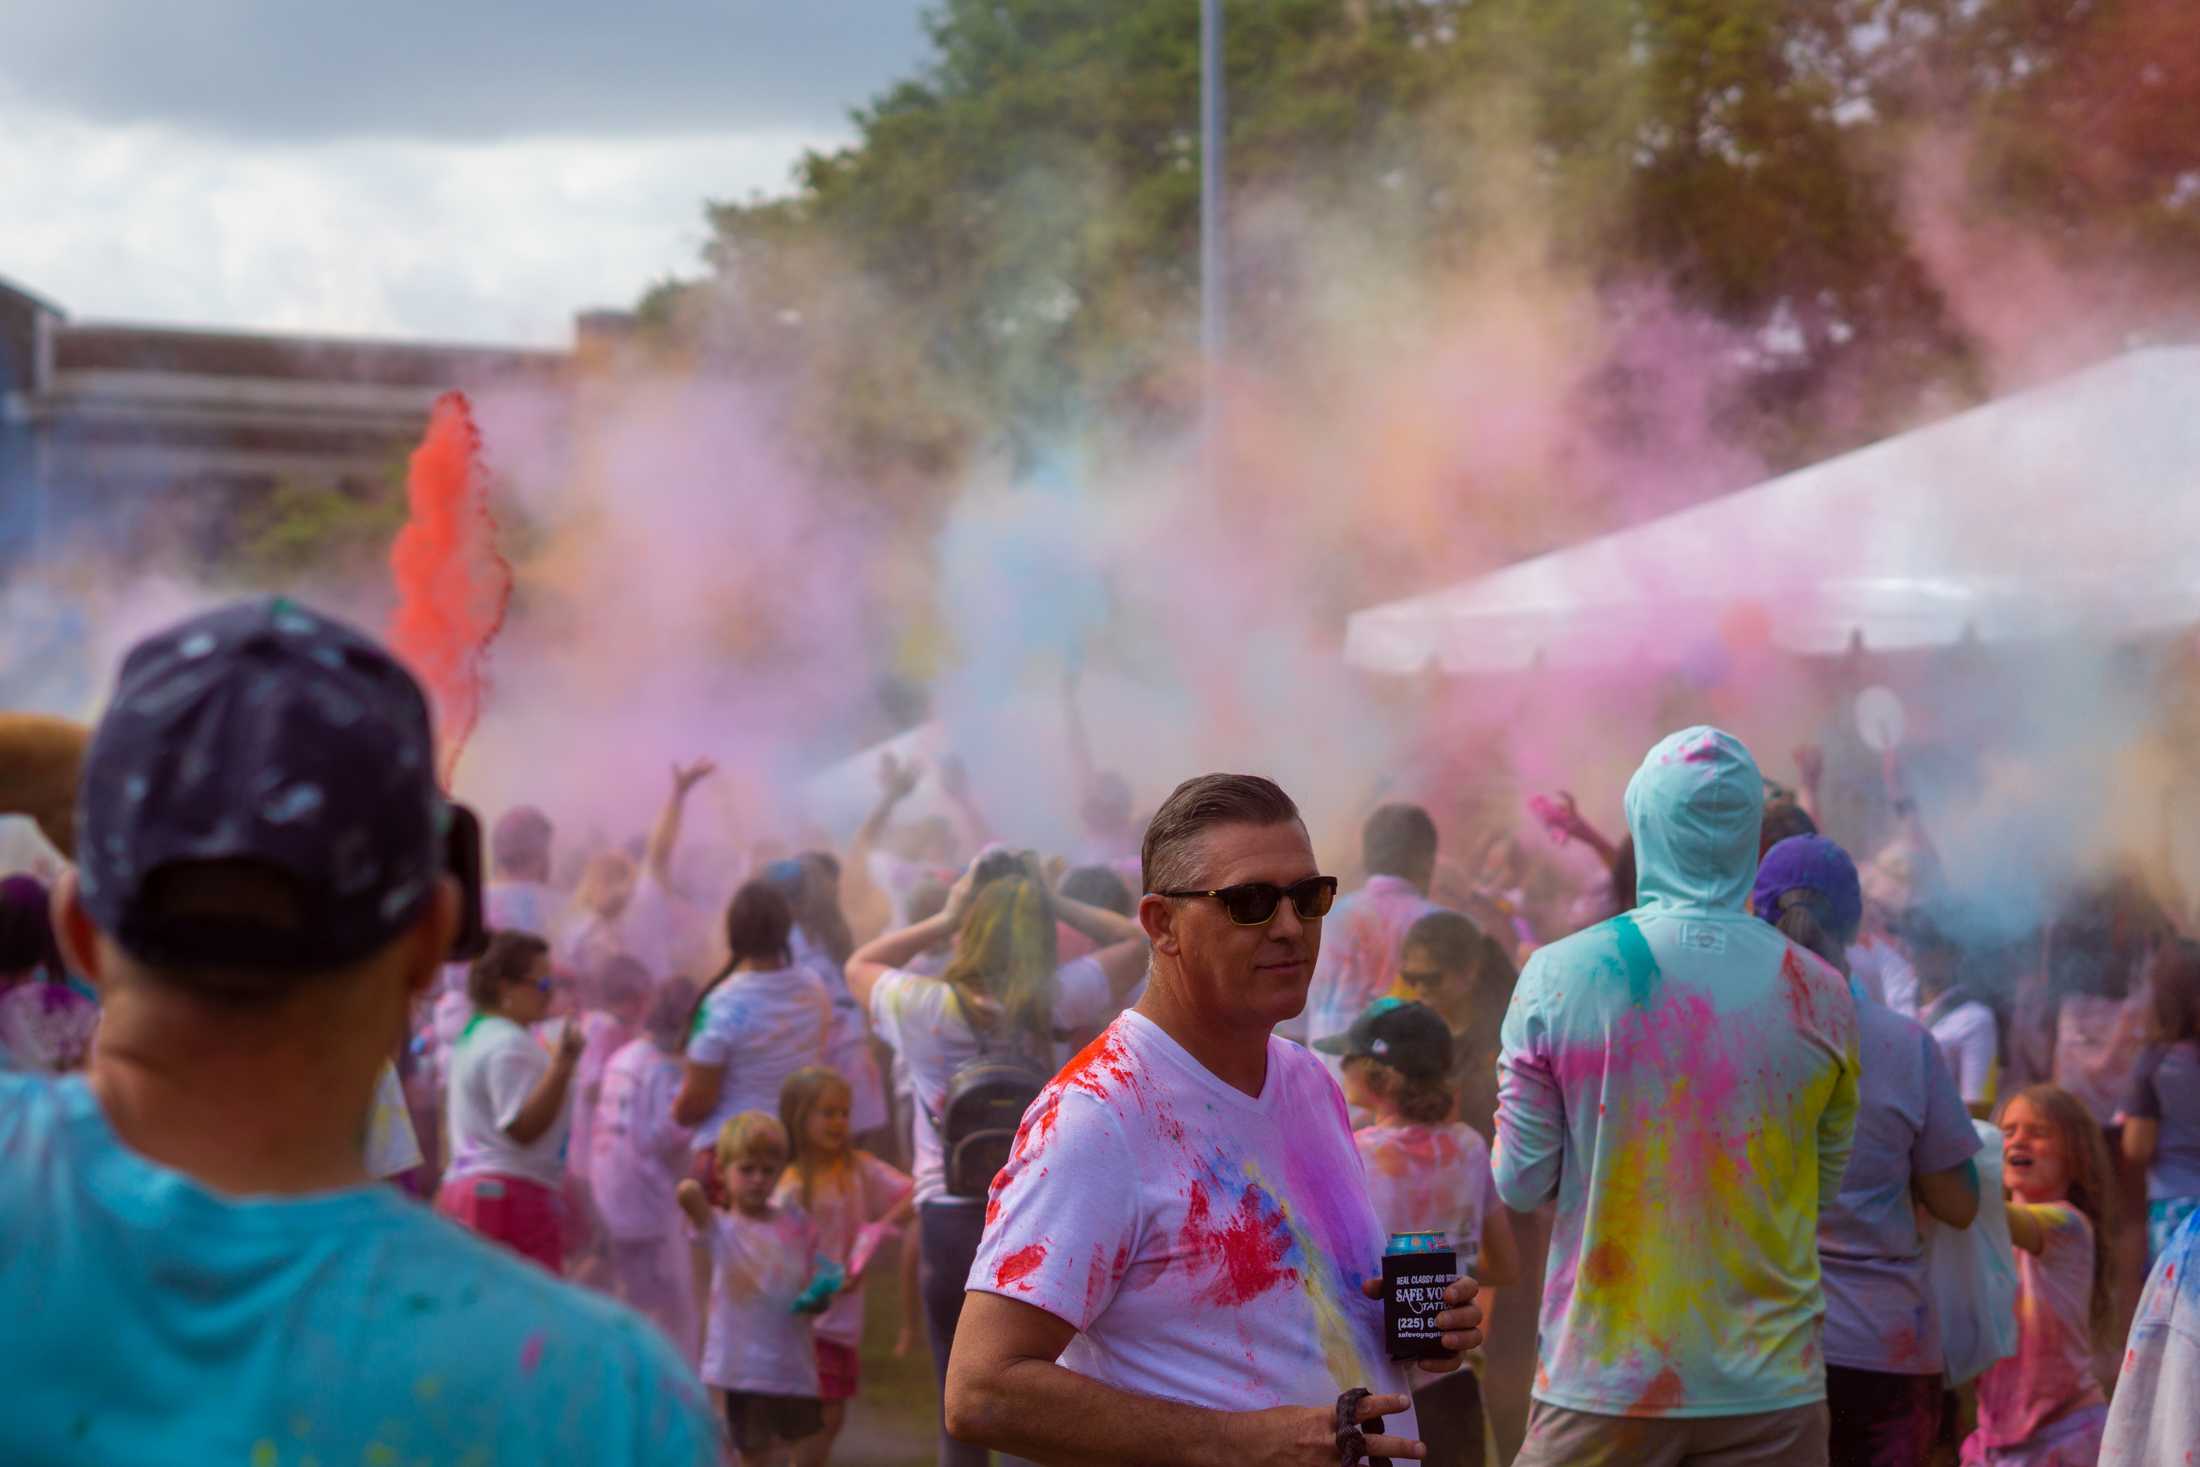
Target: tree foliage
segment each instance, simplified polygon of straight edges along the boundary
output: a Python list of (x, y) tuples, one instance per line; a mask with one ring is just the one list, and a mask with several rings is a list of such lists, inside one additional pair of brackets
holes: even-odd
[[(1906, 173), (1921, 138), (1959, 134), (1970, 151), (1963, 195), (1942, 204), (2023, 227), (2074, 261), (2127, 260), (2167, 280), (2200, 278), (2200, 37), (2172, 0), (1228, 0), (1234, 345), (1244, 361), (1287, 362), (1351, 237), (1365, 241), (1368, 270), (1427, 288), (1525, 215), (1539, 220), (1543, 264), (1614, 292), (1649, 282), (1756, 346), (1720, 406), (1731, 429), (1776, 465), (1804, 461), (1899, 426), (1925, 390), (1980, 391), (1978, 349), (1916, 248)], [(923, 69), (858, 112), (851, 146), (806, 157), (788, 196), (710, 206), (709, 279), (652, 296), (652, 317), (734, 359), (795, 373), (799, 408), (827, 455), (864, 476), (924, 481), (998, 431), (1044, 434), (1096, 417), (1133, 424), (1181, 419), (1193, 402), (1186, 364), (1197, 320), (1198, 6), (1190, 0), (941, 0), (929, 23), (934, 51)]]

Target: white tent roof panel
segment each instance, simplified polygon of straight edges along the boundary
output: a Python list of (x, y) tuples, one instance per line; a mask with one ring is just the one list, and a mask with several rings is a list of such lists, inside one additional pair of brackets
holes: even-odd
[(1761, 616), (1776, 646), (1802, 654), (1835, 654), (1857, 636), (1883, 650), (1948, 644), (1973, 631), (1984, 640), (2021, 640), (2093, 630), (2121, 634), (2200, 623), (2200, 348), (2148, 349), (1685, 511), (1506, 568), (1440, 592), (1366, 609), (1349, 619), (1346, 657), (1367, 669), (1410, 674), (1433, 664), (1453, 673), (1674, 660), (1737, 614)]

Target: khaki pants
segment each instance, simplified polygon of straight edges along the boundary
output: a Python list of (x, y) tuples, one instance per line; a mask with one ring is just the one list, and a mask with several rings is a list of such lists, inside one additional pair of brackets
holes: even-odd
[(1619, 1417), (1574, 1411), (1537, 1401), (1532, 1404), (1525, 1442), (1512, 1467), (1827, 1467), (1830, 1416), (1824, 1403), (1753, 1415), (1688, 1419)]

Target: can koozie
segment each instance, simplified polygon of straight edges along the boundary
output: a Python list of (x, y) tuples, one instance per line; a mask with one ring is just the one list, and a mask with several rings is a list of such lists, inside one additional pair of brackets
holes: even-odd
[(1447, 1247), (1423, 1247), (1397, 1252), (1395, 1243), (1383, 1258), (1384, 1310), (1387, 1351), (1393, 1360), (1418, 1360), (1446, 1354), (1434, 1317), (1445, 1309), (1445, 1292), (1458, 1276), (1455, 1251)]

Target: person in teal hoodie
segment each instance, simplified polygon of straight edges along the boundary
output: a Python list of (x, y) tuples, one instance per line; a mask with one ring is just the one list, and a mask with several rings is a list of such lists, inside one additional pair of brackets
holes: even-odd
[(1533, 1410), (1518, 1467), (1779, 1463), (1786, 1467), (1826, 1463), (1828, 1451), (1817, 1234), (1820, 1209), (1835, 1198), (1848, 1160), (1858, 1102), (1858, 1022), (1841, 975), (1748, 912), (1763, 806), (1763, 780), (1749, 751), (1728, 732), (1696, 726), (1658, 743), (1630, 783), (1624, 801), (1639, 863), (1638, 907), (1537, 952), (1524, 969), (1502, 1028), (1494, 1169), (1499, 1197), (1517, 1211), (1558, 1202), (1542, 1307)]

